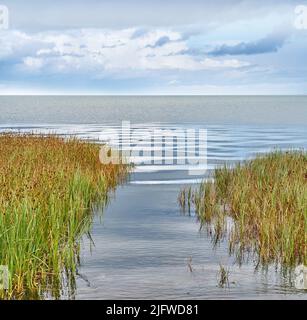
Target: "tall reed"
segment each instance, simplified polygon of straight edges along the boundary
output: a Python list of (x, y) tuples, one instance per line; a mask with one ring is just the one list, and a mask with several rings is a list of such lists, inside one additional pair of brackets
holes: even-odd
[[(306, 265), (307, 261), (306, 249), (307, 245), (307, 153), (303, 151), (291, 151), (286, 152), (276, 151), (242, 163), (238, 163), (235, 167), (225, 166), (214, 171), (214, 182), (203, 182), (198, 189), (193, 192), (193, 200), (196, 212), (201, 223), (209, 228), (215, 243), (227, 235), (229, 240), (229, 251), (237, 257), (240, 263), (249, 253), (258, 258), (258, 264), (265, 265), (275, 263), (287, 268), (303, 263)], [(186, 200), (181, 191), (180, 197), (181, 203), (185, 204)]]
[(105, 205), (108, 197), (108, 191), (112, 189), (126, 177), (128, 166), (111, 164), (104, 165), (99, 162), (99, 146), (81, 141), (75, 138), (64, 139), (53, 135), (44, 136), (32, 134), (0, 134), (0, 265), (7, 265), (10, 273), (8, 290), (0, 292), (0, 298), (12, 299), (31, 298), (41, 298), (45, 295), (56, 298), (60, 296), (62, 290), (65, 286), (73, 290), (74, 278), (79, 261), (79, 240), (84, 233), (89, 231), (92, 220), (92, 209), (95, 204)]

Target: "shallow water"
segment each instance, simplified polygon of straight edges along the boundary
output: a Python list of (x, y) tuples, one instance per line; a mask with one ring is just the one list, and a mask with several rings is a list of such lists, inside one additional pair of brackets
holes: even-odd
[[(169, 97), (165, 98), (123, 97), (84, 97), (79, 99), (68, 97), (44, 97), (38, 98), (0, 97), (0, 130), (34, 131), (76, 135), (84, 139), (115, 144), (122, 120), (130, 120), (133, 135), (143, 149), (156, 150), (158, 157), (149, 152), (146, 157), (136, 157), (136, 167), (128, 182), (118, 189), (102, 217), (96, 214), (91, 235), (95, 245), (93, 247), (85, 236), (82, 244), (80, 274), (77, 280), (76, 298), (81, 299), (228, 299), (252, 298), (279, 299), (306, 299), (306, 294), (295, 289), (288, 278), (284, 278), (271, 267), (268, 272), (256, 271), (252, 261), (246, 262), (240, 268), (228, 254), (227, 242), (222, 243), (213, 250), (212, 242), (205, 231), (200, 231), (195, 217), (182, 214), (177, 203), (178, 193), (183, 186), (198, 183), (201, 178), (208, 176), (213, 168), (226, 162), (231, 163), (249, 158), (277, 147), (283, 149), (307, 147), (307, 97)], [(181, 144), (174, 145), (167, 139), (161, 144), (152, 143), (161, 139), (166, 129), (170, 132), (206, 129), (207, 136), (207, 171), (200, 174), (189, 174), (195, 166), (184, 163), (169, 164), (165, 158), (165, 153), (158, 151), (174, 149), (178, 152), (183, 148)], [(218, 288), (218, 273), (220, 264), (230, 269), (230, 288)], [(194, 272), (190, 272), (188, 265), (189, 260)], [(124, 147), (128, 141), (124, 139), (120, 141)], [(184, 141), (189, 141), (185, 136)]]

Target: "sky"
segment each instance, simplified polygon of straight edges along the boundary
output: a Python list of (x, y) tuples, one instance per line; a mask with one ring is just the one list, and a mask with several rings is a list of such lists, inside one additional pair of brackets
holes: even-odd
[(8, 28), (1, 27), (1, 12), (0, 16), (0, 95), (17, 94), (96, 94), (192, 95), (265, 94), (307, 94), (307, 0), (215, 0), (167, 0), (99, 0), (0, 0), (0, 10), (5, 5), (8, 9)]

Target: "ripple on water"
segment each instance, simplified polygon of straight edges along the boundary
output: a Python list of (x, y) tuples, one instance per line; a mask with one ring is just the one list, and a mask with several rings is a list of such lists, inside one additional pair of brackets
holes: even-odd
[[(207, 129), (207, 169), (206, 174), (191, 176), (185, 165), (158, 163), (152, 163), (150, 157), (145, 161), (140, 157), (128, 184), (118, 188), (115, 197), (106, 210), (102, 220), (97, 216), (94, 221), (92, 235), (95, 245), (91, 251), (88, 239), (84, 237), (81, 255), (80, 276), (77, 281), (77, 298), (96, 299), (178, 299), (231, 298), (236, 299), (245, 298), (256, 299), (260, 298), (273, 299), (306, 299), (306, 295), (295, 290), (289, 283), (289, 279), (283, 279), (271, 268), (269, 272), (255, 271), (253, 262), (248, 262), (239, 267), (234, 263), (234, 259), (228, 255), (227, 243), (222, 243), (213, 251), (211, 241), (204, 232), (200, 232), (194, 217), (183, 216), (178, 208), (177, 197), (181, 185), (191, 185), (199, 183), (204, 177), (209, 177), (215, 167), (225, 163), (232, 163), (253, 157), (256, 153), (263, 153), (274, 149), (307, 148), (307, 128), (297, 127), (283, 127), (212, 125), (167, 123), (145, 123), (132, 126), (135, 140), (145, 139), (141, 144), (151, 150), (151, 139), (160, 139), (164, 129), (172, 130), (200, 128)], [(0, 131), (9, 131), (52, 133), (64, 135), (72, 135), (95, 142), (107, 142), (112, 145), (121, 128), (116, 124), (74, 125), (1, 125)], [(230, 287), (222, 289), (217, 286), (217, 276), (220, 263), (230, 269)], [(191, 257), (192, 273), (188, 268), (188, 262)], [(172, 148), (171, 142), (167, 142), (165, 148)], [(158, 146), (154, 151), (161, 152)]]

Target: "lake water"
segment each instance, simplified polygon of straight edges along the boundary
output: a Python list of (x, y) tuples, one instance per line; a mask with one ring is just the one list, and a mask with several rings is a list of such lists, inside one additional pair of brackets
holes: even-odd
[[(77, 282), (76, 299), (238, 299), (242, 298), (289, 299), (306, 299), (306, 294), (295, 289), (289, 278), (284, 278), (271, 267), (267, 272), (255, 269), (253, 262), (249, 261), (239, 267), (228, 253), (227, 241), (213, 249), (211, 239), (200, 229), (195, 217), (182, 214), (177, 202), (178, 193), (182, 187), (197, 184), (203, 177), (209, 177), (213, 168), (226, 162), (233, 163), (273, 149), (307, 148), (307, 97), (133, 97), (64, 97), (0, 97), (0, 130), (52, 132), (67, 135), (74, 135), (101, 143), (105, 142), (117, 146), (118, 140), (123, 149), (132, 141), (142, 152), (134, 158), (136, 166), (127, 183), (117, 189), (102, 217), (96, 213), (91, 234), (94, 247), (85, 236), (82, 243), (81, 260)], [(230, 270), (230, 288), (218, 288), (218, 273), (220, 263)], [(204, 132), (206, 139), (206, 164), (199, 158), (201, 146), (200, 139), (196, 143), (193, 134)], [(190, 155), (190, 162), (180, 160)], [(174, 140), (171, 136), (173, 132), (178, 136)], [(192, 266), (193, 272), (188, 268), (188, 263)]]

